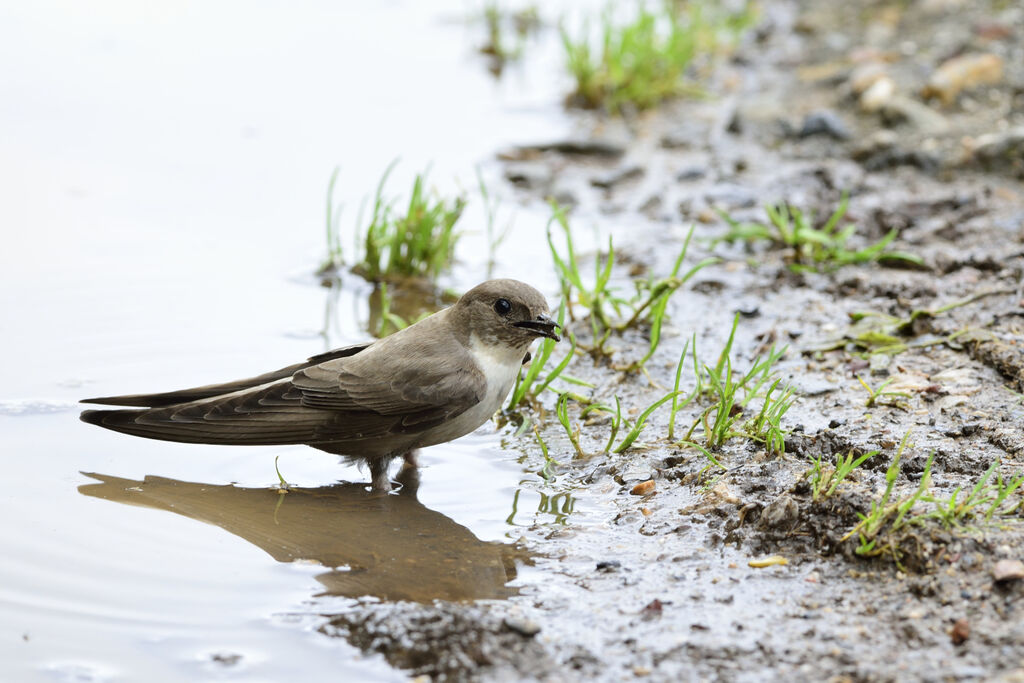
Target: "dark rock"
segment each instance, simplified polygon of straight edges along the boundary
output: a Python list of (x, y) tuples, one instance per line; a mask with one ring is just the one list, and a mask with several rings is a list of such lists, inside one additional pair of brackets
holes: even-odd
[(539, 190), (549, 187), (553, 179), (552, 169), (546, 164), (538, 163), (511, 163), (505, 167), (505, 178), (514, 185), (521, 188), (531, 190)]
[(920, 150), (905, 150), (894, 148), (879, 152), (862, 160), (865, 170), (872, 171), (879, 171), (901, 166), (910, 166), (930, 174), (936, 172), (942, 164), (936, 155)]
[(830, 110), (820, 110), (809, 113), (805, 116), (800, 129), (797, 134), (800, 139), (819, 135), (824, 135), (840, 141), (849, 139), (851, 134), (847, 126), (835, 112)]
[(693, 166), (681, 170), (677, 173), (676, 178), (677, 181), (688, 181), (697, 180), (703, 178), (707, 175), (707, 169), (699, 166)]
[(621, 568), (621, 563), (617, 560), (607, 560), (605, 561), (601, 561), (596, 564), (596, 570), (600, 572), (608, 573), (616, 571)]
[(512, 151), (504, 153), (498, 156), (508, 160), (520, 160), (532, 158), (540, 154), (551, 152), (564, 155), (577, 156), (587, 156), (603, 158), (619, 158), (627, 151), (623, 145), (599, 140), (564, 140), (547, 143), (540, 143), (515, 147)]
[(750, 208), (755, 206), (757, 202), (756, 194), (748, 188), (739, 185), (728, 183), (724, 183), (714, 186), (705, 192), (704, 199), (710, 204), (724, 205), (730, 208)]
[(617, 169), (613, 172), (599, 177), (591, 178), (590, 183), (593, 186), (604, 189), (611, 189), (620, 184), (625, 182), (643, 177), (645, 172), (642, 167), (634, 165), (625, 168)]

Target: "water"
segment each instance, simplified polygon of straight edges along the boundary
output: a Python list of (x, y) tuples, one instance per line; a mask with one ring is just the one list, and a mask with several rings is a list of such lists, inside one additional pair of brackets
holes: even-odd
[[(171, 389), (252, 375), (364, 337), (369, 286), (346, 276), (332, 316), (330, 295), (310, 275), (322, 256), (324, 193), (331, 170), (340, 164), (337, 200), (344, 204), (345, 247), (350, 248), (357, 207), (389, 162), (402, 158), (390, 189), (403, 194), (413, 173), (431, 165), (431, 179), (444, 190), (475, 187), (475, 166), (498, 188), (492, 153), (505, 145), (561, 136), (572, 130), (559, 108), (563, 84), (554, 33), (537, 41), (529, 65), (494, 82), (475, 50), (484, 32), (461, 21), (475, 7), (464, 3), (181, 3), (164, 7), (53, 1), (0, 8), (0, 235), (0, 335), (4, 356), (0, 394), (0, 449), (5, 473), (0, 526), (0, 650), (7, 680), (277, 680), (318, 673), (385, 680), (402, 678), (384, 664), (316, 631), (323, 593), (412, 599), (502, 597), (515, 570), (515, 525), (563, 519), (572, 501), (545, 501), (519, 483), (530, 478), (490, 424), (455, 444), (426, 450), (419, 489), (381, 500), (340, 481), (365, 482), (367, 474), (304, 446), (243, 449), (146, 442), (79, 423), (77, 400), (85, 396)], [(495, 275), (514, 276), (554, 290), (543, 253), (543, 212), (517, 208), (515, 237), (503, 243)], [(465, 288), (486, 276), (481, 213), (468, 213), (460, 265), (447, 283)], [(441, 579), (452, 555), (468, 562), (469, 579), (453, 583)], [(301, 490), (278, 495), (273, 464), (277, 455), (283, 475)], [(393, 540), (409, 537), (423, 544), (412, 549)]]

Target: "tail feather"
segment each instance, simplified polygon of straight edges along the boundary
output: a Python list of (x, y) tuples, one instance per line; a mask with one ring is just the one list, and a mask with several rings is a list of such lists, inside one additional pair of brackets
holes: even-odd
[(221, 424), (199, 420), (182, 421), (171, 416), (163, 417), (153, 416), (153, 411), (141, 409), (124, 409), (120, 410), (86, 410), (79, 416), (82, 421), (122, 433), (152, 439), (188, 443), (236, 445), (276, 445), (298, 443), (314, 440), (318, 423), (308, 420), (297, 423), (293, 420), (288, 422), (277, 420), (261, 424), (251, 418), (243, 424)]
[(82, 403), (120, 406), (158, 408), (202, 400), (233, 393), (271, 383), (290, 377), (299, 370), (330, 360), (352, 356), (366, 348), (370, 344), (364, 343), (337, 349), (310, 357), (307, 361), (291, 365), (277, 370), (241, 380), (168, 392), (145, 394), (138, 394), (82, 399)]

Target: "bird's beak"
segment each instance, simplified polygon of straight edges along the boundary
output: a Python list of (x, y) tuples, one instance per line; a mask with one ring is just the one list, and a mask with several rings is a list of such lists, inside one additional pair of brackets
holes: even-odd
[(556, 342), (560, 341), (560, 336), (554, 331), (562, 327), (551, 318), (545, 315), (538, 315), (534, 320), (524, 321), (513, 323), (514, 326), (532, 331), (538, 336), (554, 339)]

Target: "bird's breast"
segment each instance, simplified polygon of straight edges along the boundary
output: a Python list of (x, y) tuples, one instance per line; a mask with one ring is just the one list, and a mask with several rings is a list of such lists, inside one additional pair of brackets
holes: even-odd
[(485, 423), (501, 406), (511, 389), (519, 373), (525, 350), (505, 346), (484, 343), (473, 334), (469, 346), (470, 354), (484, 378), (485, 386), (481, 400), (476, 404), (448, 422), (433, 429), (423, 436), (427, 438), (420, 445), (427, 446), (445, 442), (458, 438), (473, 431)]

